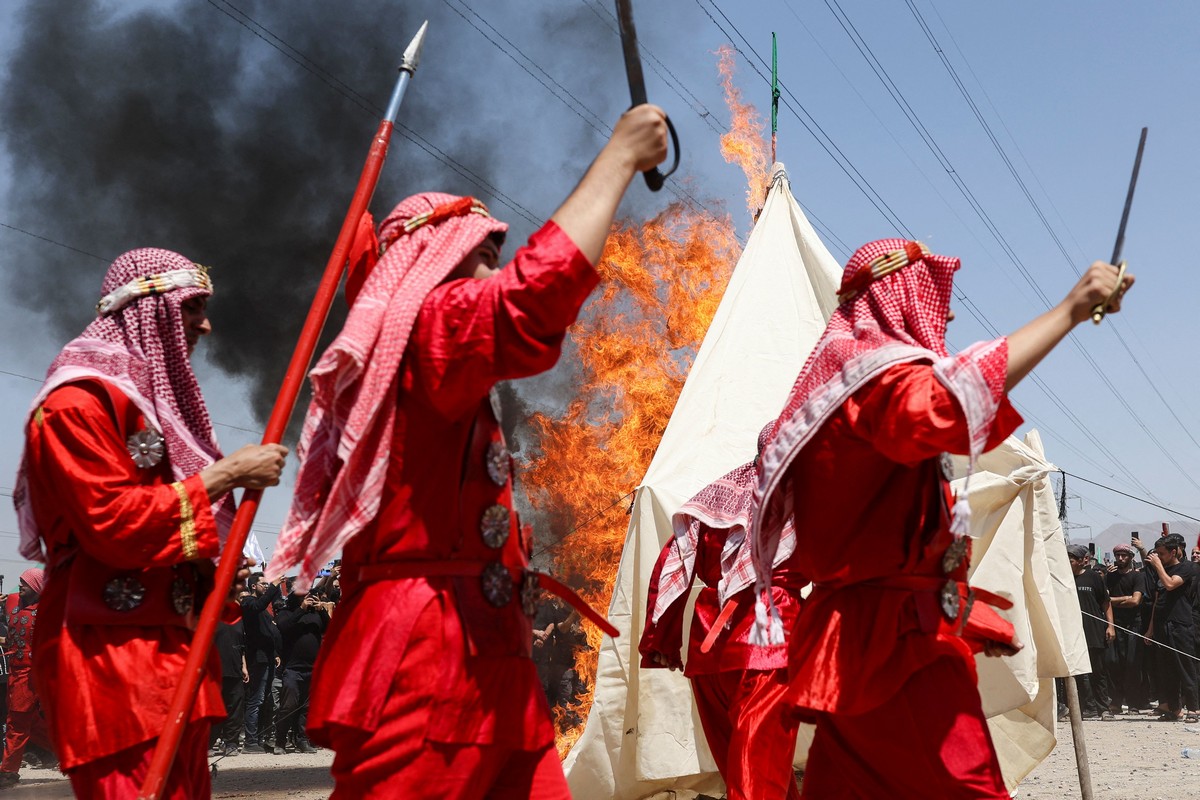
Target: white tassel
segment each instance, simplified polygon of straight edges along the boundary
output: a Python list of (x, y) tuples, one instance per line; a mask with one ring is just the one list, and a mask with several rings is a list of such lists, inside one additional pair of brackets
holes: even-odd
[(961, 491), (958, 495), (951, 511), (950, 532), (956, 536), (971, 536), (971, 510), (969, 500), (969, 487), (976, 463), (977, 457), (973, 452), (969, 458), (967, 473)]
[(781, 615), (771, 599), (764, 603), (761, 593), (755, 603), (755, 623), (750, 632), (750, 644), (756, 646), (766, 646), (783, 644), (785, 640)]
[(950, 532), (957, 536), (969, 536), (971, 529), (971, 510), (969, 501), (965, 495), (958, 498), (954, 504), (951, 512), (952, 516), (950, 527)]

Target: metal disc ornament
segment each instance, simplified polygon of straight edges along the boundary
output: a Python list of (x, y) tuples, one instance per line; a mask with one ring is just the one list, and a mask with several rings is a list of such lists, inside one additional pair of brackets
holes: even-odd
[(194, 603), (194, 593), (191, 585), (182, 579), (177, 578), (172, 582), (171, 593), (172, 606), (177, 614), (181, 615), (186, 615), (192, 610)]
[(942, 609), (948, 620), (953, 621), (958, 618), (960, 611), (960, 596), (957, 581), (950, 580), (945, 583), (940, 592), (940, 598)]
[(952, 481), (955, 476), (955, 470), (953, 457), (950, 453), (942, 452), (939, 458), (939, 465), (943, 476), (946, 481)]
[(950, 574), (957, 570), (964, 560), (968, 551), (968, 538), (964, 536), (956, 536), (954, 540), (944, 553), (942, 561), (942, 566), (943, 570), (946, 574)]
[(503, 442), (494, 440), (488, 447), (486, 455), (486, 466), (487, 474), (494, 484), (501, 487), (506, 486), (511, 470), (511, 463), (510, 454)]
[(500, 562), (490, 562), (484, 569), (481, 575), (481, 586), (484, 597), (492, 605), (499, 608), (506, 606), (513, 600), (513, 578), (508, 568)]
[(152, 428), (146, 428), (133, 433), (127, 440), (127, 449), (137, 466), (144, 469), (155, 467), (160, 463), (165, 453), (164, 439), (160, 433)]
[(499, 504), (495, 504), (486, 509), (481, 518), (480, 526), (482, 538), (487, 546), (494, 549), (502, 548), (508, 539), (510, 532), (510, 512), (508, 508)]
[(145, 586), (134, 577), (116, 577), (104, 584), (103, 599), (106, 605), (113, 610), (123, 612), (132, 610), (141, 605), (145, 597)]
[(535, 616), (538, 606), (540, 598), (540, 586), (537, 579), (537, 573), (530, 571), (524, 573), (522, 581), (520, 598), (521, 596), (522, 609), (525, 615), (531, 618)]

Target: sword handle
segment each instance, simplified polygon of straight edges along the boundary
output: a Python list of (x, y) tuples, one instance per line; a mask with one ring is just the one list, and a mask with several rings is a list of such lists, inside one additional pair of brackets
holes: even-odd
[(677, 133), (669, 117), (665, 118), (672, 141), (672, 146), (675, 154), (672, 166), (666, 173), (662, 173), (656, 166), (642, 173), (647, 186), (651, 191), (659, 191), (662, 187), (666, 178), (673, 174), (679, 166), (680, 158), (680, 148)]
[(1109, 297), (1104, 302), (1093, 307), (1091, 317), (1094, 324), (1099, 325), (1107, 313), (1107, 308), (1119, 295), (1122, 287), (1127, 265), (1123, 260), (1118, 266), (1118, 273), (1116, 285)]

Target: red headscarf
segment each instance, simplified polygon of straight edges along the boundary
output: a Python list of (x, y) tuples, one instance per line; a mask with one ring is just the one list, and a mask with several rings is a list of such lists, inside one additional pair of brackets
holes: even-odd
[[(948, 356), (945, 345), (945, 331), (952, 293), (953, 276), (961, 264), (958, 259), (932, 254), (918, 243), (896, 238), (872, 242), (856, 250), (846, 267), (838, 297), (843, 299), (798, 377), (762, 455), (758, 490), (760, 512), (752, 521), (753, 562), (759, 567), (773, 563), (784, 522), (792, 516), (792, 494), (785, 485), (790, 464), (821, 426), (853, 393), (891, 366), (922, 360), (932, 364), (936, 376), (956, 398), (967, 419), (972, 467), (987, 440), (1006, 379), (1007, 341), (1002, 339), (974, 344), (956, 356)], [(954, 532), (968, 533), (969, 509), (964, 492), (954, 509)], [(770, 569), (758, 569), (759, 605), (770, 584)], [(773, 626), (779, 617), (773, 613), (768, 642), (781, 641), (780, 631)], [(767, 619), (766, 609), (760, 607), (759, 623)]]
[(33, 592), (39, 595), (43, 592), (45, 586), (46, 578), (45, 572), (42, 568), (34, 567), (26, 570), (21, 574), (19, 580), (27, 584)]
[[(659, 574), (658, 592), (651, 622), (657, 622), (675, 600), (686, 591), (692, 582), (701, 526), (728, 531), (721, 557), (722, 574), (717, 587), (718, 601), (721, 605), (742, 590), (756, 583), (755, 565), (751, 562), (751, 540), (747, 535), (754, 512), (754, 490), (757, 483), (756, 460), (738, 467), (706, 486), (676, 511), (672, 518), (674, 534), (667, 557)], [(793, 553), (796, 535), (789, 519), (782, 532), (774, 563), (778, 565)], [(761, 431), (758, 438), (758, 451), (760, 455), (775, 423), (771, 421)]]
[(492, 234), (505, 232), (508, 225), (490, 217), (478, 200), (428, 192), (403, 200), (380, 227), (379, 240), (385, 251), (355, 297), (344, 328), (310, 374), (313, 395), (297, 450), (301, 463), (293, 503), (268, 569), (268, 576), (274, 578), (299, 565), (299, 580), (306, 583), (347, 541), (369, 524), (379, 511), (388, 466), (397, 407), (401, 362), (414, 324), (424, 300), (470, 252)]
[[(100, 379), (116, 387), (134, 403), (149, 425), (162, 434), (173, 475), (178, 481), (193, 476), (221, 457), (206, 406), (191, 366), (180, 306), (190, 298), (213, 294), (206, 270), (179, 254), (164, 249), (144, 248), (121, 254), (109, 268), (101, 288), (103, 312), (78, 337), (66, 345), (49, 367), (45, 382), (33, 400), (31, 414), (54, 389), (77, 380)], [(14, 493), (21, 533), (20, 554), (31, 560), (45, 559), (28, 499), (23, 458)], [(222, 535), (232, 520), (233, 500), (227, 495), (213, 507)]]

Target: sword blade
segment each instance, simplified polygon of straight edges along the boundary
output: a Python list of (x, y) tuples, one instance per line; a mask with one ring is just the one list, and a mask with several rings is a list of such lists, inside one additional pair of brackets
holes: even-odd
[(617, 14), (630, 93), (633, 106), (644, 104), (648, 101), (638, 47), (636, 30), (633, 19), (631, 0), (616, 0)]
[(1118, 264), (1122, 253), (1126, 229), (1129, 217), (1147, 136), (1148, 129), (1143, 126), (1141, 133), (1131, 177), (1112, 257), (1109, 263), (1114, 265)]

